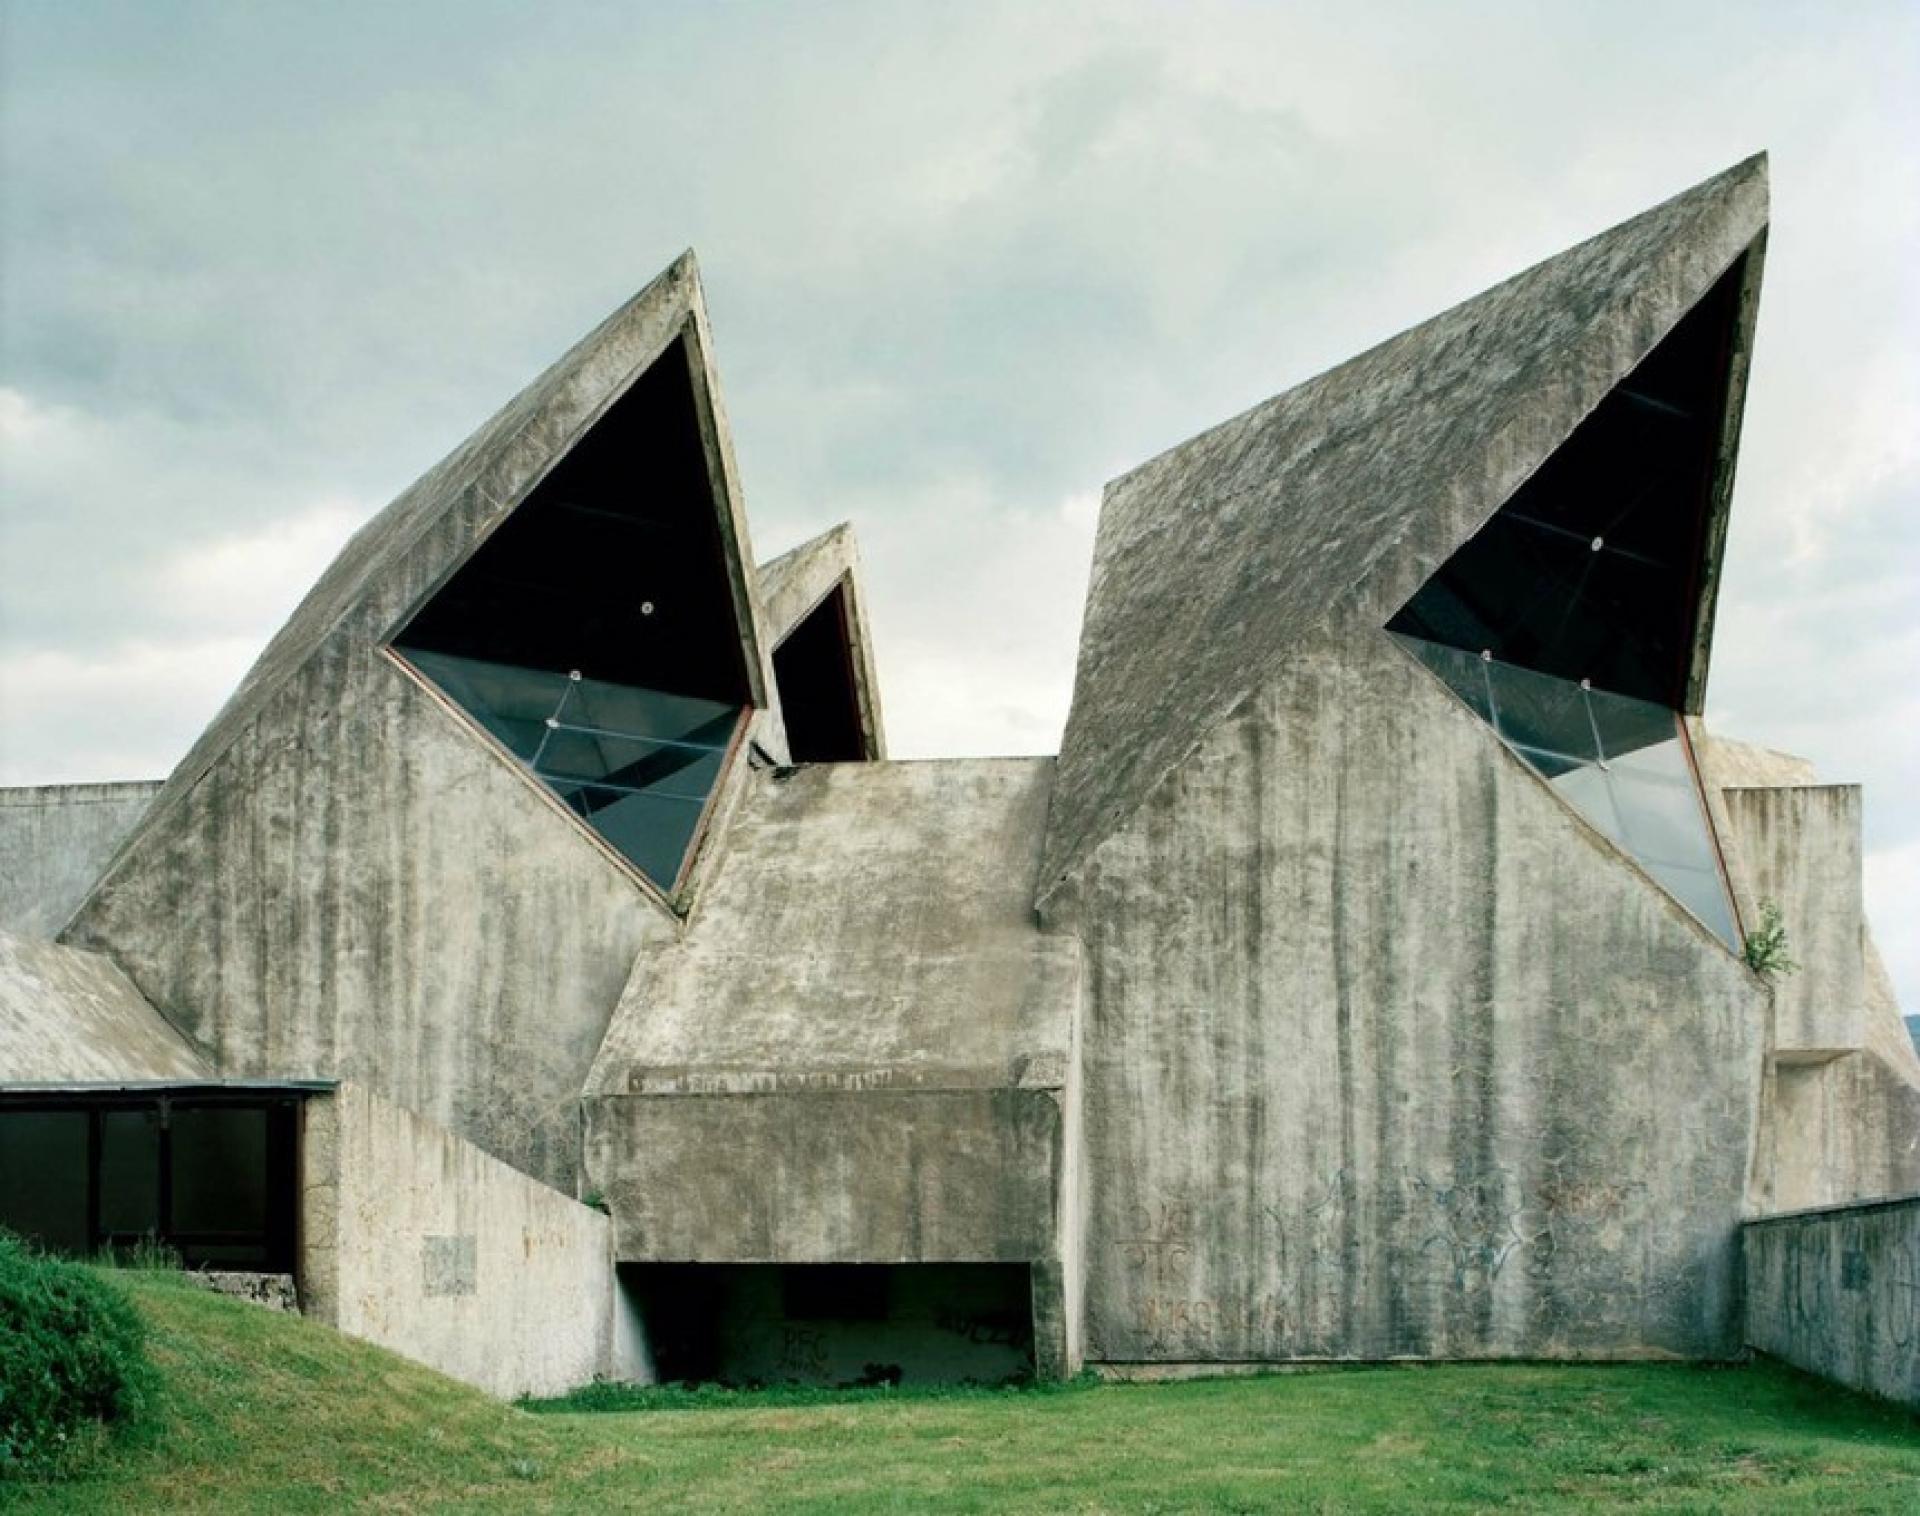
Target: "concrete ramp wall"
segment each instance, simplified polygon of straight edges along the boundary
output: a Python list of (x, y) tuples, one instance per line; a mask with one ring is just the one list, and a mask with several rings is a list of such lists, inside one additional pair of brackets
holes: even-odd
[(443, 1129), (352, 1084), (308, 1101), (303, 1152), (301, 1270), (305, 1313), (499, 1396), (552, 1395), (599, 1378), (650, 1378), (648, 1358), (614, 1271), (608, 1217), (526, 1176)]
[(1747, 1342), (1751, 1347), (1838, 1382), (1920, 1409), (1920, 1193), (1900, 1198), (1764, 1217), (1744, 1227)]

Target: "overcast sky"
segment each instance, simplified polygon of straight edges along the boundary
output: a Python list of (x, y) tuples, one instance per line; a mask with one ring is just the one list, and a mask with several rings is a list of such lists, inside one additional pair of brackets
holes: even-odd
[(1920, 1008), (1920, 3), (1811, 3), (969, 5), (241, 4), (0, 0), (0, 784), (164, 776), (344, 537), (687, 244), (699, 251), (759, 556), (850, 517), (866, 552), (891, 744), (897, 756), (1054, 751), (1068, 703), (1081, 602), (1101, 482), (1179, 440), (1762, 148), (1771, 150), (1775, 212), (1707, 718), (1717, 730), (1810, 755), (1826, 778), (1866, 782), (1869, 906), (1909, 1010)]

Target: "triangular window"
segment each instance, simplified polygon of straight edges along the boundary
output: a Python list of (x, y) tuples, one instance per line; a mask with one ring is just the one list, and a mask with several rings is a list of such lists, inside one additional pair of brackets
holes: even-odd
[(1387, 627), (1595, 826), (1731, 947), (1739, 931), (1682, 721), (1698, 619), (1712, 494), (1727, 398), (1743, 264), (1742, 259), (1499, 510), (1397, 614)]
[(629, 388), (393, 640), (394, 650), (660, 890), (671, 895), (680, 882), (751, 701), (746, 659), (694, 391), (690, 353), (682, 336)]

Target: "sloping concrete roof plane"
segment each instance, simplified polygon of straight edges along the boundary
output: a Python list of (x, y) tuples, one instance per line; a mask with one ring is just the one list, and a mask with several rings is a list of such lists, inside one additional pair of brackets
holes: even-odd
[[(1489, 517), (1741, 256), (1763, 241), (1768, 209), (1765, 157), (1759, 155), (1176, 447), (1109, 484), (1103, 502), (1073, 698), (1049, 822), (1038, 898), (1043, 904), (1216, 724), (1322, 625), (1378, 627)], [(1735, 354), (1734, 405), (1743, 389), (1745, 346)]]
[(208, 1079), (215, 1071), (109, 959), (103, 956), (0, 931), (0, 1083)]
[(1076, 938), (1038, 931), (1030, 906), (1053, 764), (1044, 758), (808, 765), (783, 779), (763, 775), (734, 818), (727, 851), (681, 941), (639, 958), (586, 1087), (589, 1096), (768, 1092), (791, 1089), (1058, 1087), (1064, 1080), (1080, 971)]

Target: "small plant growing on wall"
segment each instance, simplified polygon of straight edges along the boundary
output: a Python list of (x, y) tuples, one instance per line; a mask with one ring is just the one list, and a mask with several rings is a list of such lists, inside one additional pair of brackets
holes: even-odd
[(1746, 934), (1743, 955), (1748, 966), (1762, 976), (1770, 979), (1796, 972), (1801, 966), (1789, 956), (1786, 930), (1778, 903), (1766, 900), (1761, 907), (1761, 918), (1758, 927)]

